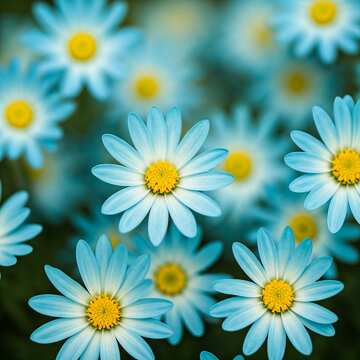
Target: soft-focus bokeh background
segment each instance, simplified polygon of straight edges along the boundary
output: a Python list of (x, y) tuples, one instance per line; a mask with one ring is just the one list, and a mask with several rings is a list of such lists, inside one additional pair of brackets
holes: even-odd
[[(30, 170), (22, 161), (12, 162), (5, 160), (0, 163), (0, 172), (5, 198), (19, 189), (29, 190), (33, 221), (44, 226), (42, 234), (31, 242), (34, 247), (33, 253), (20, 259), (15, 267), (1, 269), (2, 277), (0, 284), (0, 359), (54, 359), (60, 344), (48, 345), (38, 345), (29, 340), (30, 333), (48, 319), (31, 311), (26, 302), (31, 296), (41, 293), (54, 293), (45, 276), (43, 269), (44, 264), (51, 264), (66, 270), (69, 274), (74, 273), (75, 256), (72, 245), (77, 238), (95, 236), (79, 227), (76, 220), (80, 215), (92, 219), (111, 188), (94, 179), (90, 172), (91, 167), (105, 158), (100, 139), (102, 134), (110, 131), (126, 137), (126, 110), (142, 112), (142, 109), (133, 108), (122, 110), (122, 104), (95, 101), (85, 90), (76, 100), (78, 107), (74, 115), (64, 123), (65, 134), (58, 151), (47, 160), (45, 171)], [(280, 112), (276, 108), (278, 87), (268, 79), (287, 67), (291, 57), (284, 49), (276, 49), (276, 59), (260, 53), (253, 55), (240, 35), (247, 36), (239, 18), (232, 26), (232, 50), (227, 43), (229, 18), (226, 14), (230, 1), (193, 0), (194, 9), (172, 10), (171, 4), (177, 1), (129, 0), (129, 13), (125, 21), (142, 29), (147, 33), (180, 34), (165, 51), (165, 57), (174, 64), (173, 76), (187, 68), (194, 67), (198, 73), (192, 85), (197, 89), (192, 91), (179, 91), (174, 105), (186, 104), (183, 112), (188, 125), (204, 116), (214, 120), (219, 110), (230, 114), (233, 106), (239, 103), (249, 105), (255, 118), (268, 110), (280, 113), (281, 123), (274, 137), (274, 147), (283, 139), (288, 142), (288, 149), (294, 149), (288, 134), (293, 128), (313, 131), (309, 106), (306, 116), (295, 117), (297, 110)], [(338, 266), (338, 276), (345, 284), (345, 289), (339, 296), (324, 303), (338, 314), (340, 320), (336, 325), (336, 335), (333, 339), (313, 335), (314, 349), (311, 359), (331, 359), (356, 360), (360, 358), (360, 279), (360, 264), (347, 265), (340, 262)], [(230, 359), (241, 351), (243, 339), (246, 332), (227, 333), (221, 330), (220, 322), (207, 323), (205, 336), (198, 339), (187, 334), (179, 346), (173, 348), (165, 341), (150, 342), (158, 359), (197, 359), (201, 350), (211, 351), (223, 359)], [(15, 39), (32, 22), (31, 7), (34, 2), (29, 0), (0, 0), (0, 65), (6, 64), (13, 55), (25, 60), (32, 55)], [(335, 95), (351, 94), (356, 98), (359, 90), (356, 81), (356, 69), (360, 55), (350, 57), (342, 55), (334, 66), (316, 65), (316, 76), (320, 74), (327, 80), (319, 85), (323, 91), (312, 103), (329, 109)], [(229, 244), (234, 241), (247, 241), (249, 232), (253, 231), (262, 223), (247, 217), (249, 205), (231, 226), (227, 226), (226, 219), (214, 225), (204, 222), (205, 240), (216, 237), (225, 242), (227, 250), (221, 261), (212, 270), (231, 274), (237, 277), (244, 277), (229, 253)], [(296, 360), (302, 357), (288, 345), (286, 359)], [(261, 10), (256, 1), (240, 1), (236, 3), (249, 3), (255, 13)], [(268, 35), (260, 30), (258, 40), (266, 44), (269, 40)], [(266, 359), (265, 348), (250, 358)], [(191, 51), (185, 49), (186, 45), (192, 46), (190, 39), (198, 42)], [(254, 100), (263, 90), (267, 100)], [(165, 12), (161, 15), (151, 11), (162, 7)], [(234, 201), (241, 203), (242, 199), (234, 194)], [(238, 58), (237, 51), (249, 55)], [(56, 183), (49, 190), (45, 190), (49, 183)], [(254, 71), (257, 65), (263, 69), (258, 73)], [(149, 21), (158, 14), (158, 21)], [(122, 351), (122, 358), (129, 358)], [(182, 64), (176, 65), (182, 56)], [(195, 12), (196, 5), (201, 11)], [(287, 191), (285, 182), (283, 192)]]

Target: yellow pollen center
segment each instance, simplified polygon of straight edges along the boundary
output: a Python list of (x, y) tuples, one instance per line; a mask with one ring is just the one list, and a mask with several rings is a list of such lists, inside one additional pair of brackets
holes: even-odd
[(313, 216), (306, 212), (302, 212), (304, 213), (299, 213), (293, 216), (289, 221), (289, 225), (293, 231), (295, 236), (296, 242), (299, 243), (304, 239), (308, 239), (315, 240), (318, 232), (317, 224)]
[(306, 93), (310, 87), (310, 80), (308, 76), (303, 72), (299, 71), (293, 71), (285, 75), (284, 82), (284, 84), (286, 89), (289, 94), (294, 95), (300, 95)]
[(121, 315), (120, 303), (115, 299), (107, 295), (103, 294), (94, 297), (91, 299), (87, 307), (86, 312), (87, 319), (90, 325), (94, 328), (98, 330), (109, 330), (113, 328), (119, 324)]
[(360, 153), (353, 149), (343, 149), (334, 157), (331, 163), (331, 173), (336, 180), (338, 182), (343, 185), (354, 185), (360, 182)]
[(236, 181), (240, 182), (245, 180), (251, 175), (253, 166), (252, 161), (248, 153), (241, 151), (230, 152), (224, 163), (224, 170), (228, 172), (233, 175)]
[(83, 32), (79, 32), (72, 36), (68, 42), (68, 50), (71, 57), (75, 60), (81, 62), (85, 62), (91, 60), (96, 55), (97, 49), (97, 42), (93, 35)]
[(171, 193), (175, 189), (178, 184), (180, 179), (178, 171), (174, 165), (167, 161), (160, 160), (150, 165), (147, 169), (144, 177), (145, 183), (147, 187), (152, 193), (161, 195)]
[(273, 41), (273, 34), (270, 27), (264, 22), (259, 22), (258, 24), (254, 26), (253, 34), (256, 45), (257, 44), (260, 46), (264, 47), (272, 45)]
[(9, 125), (14, 128), (19, 129), (24, 129), (29, 127), (32, 123), (34, 119), (34, 113), (32, 108), (28, 102), (24, 100), (15, 100), (5, 107), (4, 114), (6, 120)]
[(178, 295), (182, 293), (186, 287), (187, 283), (187, 275), (183, 268), (179, 264), (173, 263), (167, 263), (162, 265), (155, 271), (154, 276), (154, 283), (159, 292), (165, 295), (170, 296), (174, 296)]
[(273, 313), (281, 313), (285, 312), (290, 309), (293, 304), (294, 300), (294, 292), (290, 284), (283, 280), (278, 279), (274, 279), (267, 283), (262, 290), (262, 301), (264, 305), (267, 309)]
[(134, 90), (137, 95), (138, 96), (143, 99), (148, 100), (155, 98), (158, 95), (160, 88), (158, 80), (155, 76), (151, 75), (144, 75), (137, 78), (134, 83)]
[(315, 0), (310, 7), (309, 12), (310, 16), (314, 23), (321, 26), (328, 25), (332, 23), (336, 20), (337, 14), (337, 4), (332, 0)]

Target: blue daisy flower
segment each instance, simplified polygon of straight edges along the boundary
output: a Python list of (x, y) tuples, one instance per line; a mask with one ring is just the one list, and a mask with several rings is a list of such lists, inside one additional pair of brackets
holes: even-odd
[(107, 198), (102, 207), (102, 213), (108, 215), (123, 213), (118, 227), (121, 233), (126, 233), (137, 227), (149, 213), (148, 226), (149, 237), (154, 245), (159, 245), (168, 230), (169, 215), (181, 233), (188, 237), (194, 237), (197, 232), (197, 226), (195, 218), (191, 210), (206, 216), (219, 216), (221, 211), (217, 203), (204, 193), (221, 188), (231, 183), (233, 178), (225, 172), (212, 170), (227, 156), (227, 151), (223, 149), (209, 149), (198, 154), (207, 137), (209, 129), (209, 120), (203, 120), (194, 125), (180, 141), (182, 124), (181, 115), (178, 109), (174, 108), (167, 113), (166, 117), (156, 108), (152, 108), (149, 113), (147, 123), (134, 113), (129, 113), (128, 122), (130, 136), (135, 148), (116, 136), (108, 134), (103, 135), (103, 142), (106, 148), (113, 158), (122, 165), (108, 164), (96, 165), (92, 170), (93, 174), (103, 181), (124, 188)]
[(39, 313), (58, 318), (43, 325), (34, 331), (31, 336), (32, 341), (43, 344), (58, 342), (67, 339), (57, 355), (57, 359), (70, 359), (88, 358), (105, 360), (110, 359), (120, 359), (119, 344), (128, 353), (136, 359), (154, 359), (154, 355), (150, 347), (142, 337), (157, 339), (166, 338), (172, 334), (168, 326), (157, 319), (171, 308), (171, 303), (166, 300), (149, 297), (152, 285), (150, 280), (145, 279), (150, 265), (149, 256), (141, 256), (129, 267), (127, 260), (127, 248), (121, 244), (113, 251), (110, 241), (103, 235), (98, 241), (95, 253), (85, 241), (79, 240), (76, 250), (76, 256), (78, 268), (85, 287), (72, 279), (60, 270), (47, 265), (44, 270), (50, 281), (62, 295), (40, 295), (32, 297), (29, 301), (29, 306)]
[(238, 331), (252, 324), (244, 340), (243, 351), (244, 355), (250, 355), (256, 352), (268, 336), (267, 349), (269, 360), (281, 360), (284, 356), (287, 336), (295, 348), (302, 354), (309, 355), (312, 351), (312, 341), (306, 328), (321, 335), (328, 336), (333, 336), (335, 332), (333, 325), (338, 319), (335, 313), (313, 302), (334, 296), (343, 289), (343, 284), (335, 280), (322, 280), (318, 281), (331, 265), (332, 259), (328, 257), (318, 257), (312, 260), (312, 240), (305, 240), (296, 246), (294, 236), (290, 228), (286, 228), (280, 240), (274, 241), (265, 230), (259, 229), (257, 244), (261, 262), (257, 258), (246, 246), (240, 243), (233, 243), (233, 253), (238, 264), (252, 281), (233, 279), (220, 280), (215, 285), (215, 289), (222, 293), (234, 296), (218, 303), (209, 311), (213, 317), (226, 318), (221, 327), (226, 331)]
[(341, 229), (345, 220), (349, 207), (356, 221), (360, 224), (360, 185), (360, 101), (355, 106), (352, 97), (348, 96), (343, 99), (338, 97), (334, 101), (334, 123), (327, 113), (320, 107), (313, 107), (313, 115), (316, 127), (323, 142), (302, 131), (291, 131), (292, 140), (304, 151), (290, 153), (285, 156), (285, 162), (290, 167), (306, 174), (295, 179), (289, 186), (291, 191), (298, 192), (309, 192), (304, 202), (305, 209), (314, 210), (331, 200), (329, 205), (327, 222), (330, 232), (335, 233)]
[[(16, 256), (23, 256), (32, 252), (32, 246), (23, 243), (38, 235), (42, 229), (42, 225), (32, 224), (24, 224), (24, 223), (30, 214), (30, 209), (24, 206), (28, 199), (28, 193), (24, 191), (20, 191), (11, 196), (4, 202), (0, 208), (0, 266), (11, 266), (17, 263)], [(0, 182), (0, 199), (2, 190)]]
[(222, 274), (203, 274), (203, 272), (216, 262), (221, 254), (223, 246), (220, 242), (212, 242), (199, 249), (201, 238), (200, 230), (196, 238), (184, 238), (173, 226), (169, 234), (164, 241), (159, 247), (155, 247), (149, 242), (142, 238), (138, 237), (136, 239), (137, 250), (141, 253), (150, 254), (151, 258), (151, 266), (149, 271), (149, 275), (153, 282), (153, 290), (154, 296), (160, 297), (172, 301), (173, 305), (172, 309), (165, 315), (165, 321), (173, 331), (173, 335), (168, 339), (171, 344), (175, 345), (179, 343), (183, 335), (183, 323), (191, 334), (198, 337), (204, 335), (204, 324), (202, 320), (201, 315), (209, 316), (209, 309), (215, 302), (213, 298), (209, 296), (213, 291), (213, 285), (215, 281), (226, 276)]
[(358, 41), (360, 37), (360, 13), (359, 2), (355, 0), (305, 0), (303, 1), (283, 1), (283, 8), (278, 15), (274, 17), (274, 25), (277, 31), (279, 41), (285, 44), (293, 44), (296, 56), (303, 57), (309, 55), (312, 51), (317, 50), (322, 61), (326, 63), (331, 63), (336, 60), (338, 50), (340, 49), (349, 54), (355, 54), (358, 50)]
[[(217, 357), (211, 353), (206, 351), (202, 351), (200, 354), (200, 360), (219, 360), (218, 357)], [(236, 355), (233, 360), (244, 360), (244, 357), (240, 355)]]
[(85, 84), (93, 95), (100, 100), (108, 96), (113, 80), (123, 77), (125, 72), (122, 60), (126, 53), (139, 39), (139, 32), (131, 28), (125, 28), (121, 31), (117, 29), (119, 24), (123, 21), (127, 11), (126, 3), (117, 1), (106, 7), (104, 1), (92, 0), (58, 0), (56, 9), (52, 9), (46, 3), (38, 3), (33, 6), (33, 14), (43, 30), (34, 29), (23, 34), (23, 42), (41, 56), (39, 69), (44, 74), (61, 74), (61, 92), (67, 96), (77, 96)]
[(18, 60), (12, 60), (7, 68), (0, 68), (0, 160), (6, 156), (12, 160), (19, 158), (23, 153), (27, 161), (33, 168), (40, 168), (43, 164), (43, 150), (53, 150), (57, 142), (62, 136), (62, 131), (59, 127), (59, 123), (73, 113), (75, 106), (74, 102), (64, 101), (61, 96), (53, 91), (49, 95), (49, 89), (52, 84), (52, 81), (46, 81), (40, 77), (36, 66), (30, 65), (24, 72), (21, 68)]

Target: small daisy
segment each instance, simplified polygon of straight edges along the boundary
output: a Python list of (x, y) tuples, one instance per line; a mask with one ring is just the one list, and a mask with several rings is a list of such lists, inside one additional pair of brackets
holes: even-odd
[(78, 269), (85, 286), (79, 284), (57, 268), (46, 265), (45, 272), (50, 281), (62, 295), (40, 295), (32, 297), (29, 301), (30, 307), (41, 314), (58, 318), (41, 326), (32, 333), (31, 340), (41, 344), (53, 343), (67, 339), (57, 355), (57, 359), (120, 359), (119, 345), (135, 359), (154, 359), (154, 355), (150, 347), (142, 337), (157, 339), (166, 338), (172, 334), (167, 325), (156, 319), (168, 311), (171, 307), (171, 302), (164, 300), (150, 297), (151, 281), (145, 279), (150, 264), (148, 256), (141, 256), (132, 265), (128, 267), (126, 246), (120, 245), (113, 252), (110, 241), (103, 235), (98, 241), (95, 253), (85, 241), (79, 240), (76, 250), (76, 257)]
[(233, 253), (238, 264), (252, 281), (233, 279), (220, 280), (215, 285), (215, 289), (222, 293), (234, 296), (218, 303), (209, 311), (213, 317), (226, 318), (221, 327), (226, 331), (238, 331), (252, 324), (244, 340), (243, 351), (244, 355), (251, 355), (257, 351), (268, 336), (267, 347), (269, 360), (281, 360), (284, 356), (287, 336), (295, 348), (302, 354), (310, 355), (312, 351), (312, 341), (306, 328), (321, 335), (328, 336), (333, 336), (335, 332), (333, 325), (338, 319), (335, 313), (313, 302), (334, 296), (343, 289), (343, 283), (333, 280), (324, 280), (318, 281), (331, 265), (331, 257), (318, 257), (312, 260), (312, 244), (311, 240), (305, 240), (296, 247), (295, 239), (291, 230), (287, 227), (280, 240), (275, 242), (262, 228), (258, 233), (258, 249), (261, 261), (244, 245), (240, 243), (233, 243)]
[(337, 53), (339, 49), (347, 53), (352, 54), (356, 53), (358, 49), (358, 40), (360, 36), (360, 10), (358, 1), (350, 0), (303, 0), (301, 1), (284, 1), (284, 7), (274, 19), (274, 25), (278, 33), (278, 38), (280, 42), (294, 45), (295, 54), (300, 57), (304, 57), (316, 49), (321, 60), (326, 63), (331, 63), (335, 61), (337, 57)]
[[(206, 351), (202, 351), (200, 354), (200, 360), (219, 360), (218, 357), (217, 357), (211, 353)], [(234, 356), (236, 357), (232, 360), (244, 360), (244, 357), (239, 355), (238, 356)]]
[(107, 97), (113, 81), (124, 76), (124, 67), (122, 61), (130, 47), (138, 41), (139, 35), (137, 30), (129, 28), (118, 30), (118, 26), (123, 20), (127, 11), (126, 3), (117, 1), (107, 6), (104, 1), (91, 0), (85, 1), (77, 0), (75, 1), (57, 1), (57, 8), (51, 9), (46, 3), (38, 3), (33, 6), (33, 14), (43, 30), (32, 30), (23, 34), (24, 43), (41, 56), (40, 69), (43, 74), (61, 73), (61, 92), (67, 96), (75, 96), (79, 94), (83, 86), (87, 86), (92, 95), (99, 99), (103, 99)]
[[(16, 256), (23, 256), (32, 252), (32, 246), (23, 243), (38, 235), (42, 229), (41, 225), (33, 224), (24, 224), (24, 223), (30, 214), (30, 209), (25, 207), (24, 206), (28, 199), (28, 194), (24, 191), (20, 191), (13, 195), (4, 202), (0, 208), (0, 266), (11, 266), (17, 263)], [(0, 185), (0, 199), (1, 197), (1, 183)]]
[(287, 57), (280, 60), (273, 66), (271, 71), (265, 73), (256, 80), (251, 91), (251, 98), (273, 112), (277, 115), (286, 120), (286, 124), (290, 125), (307, 123), (311, 116), (311, 109), (314, 103), (316, 103), (326, 107), (331, 106), (328, 99), (336, 96), (336, 90), (341, 90), (341, 85), (340, 81), (334, 82), (333, 74), (329, 74), (325, 69), (313, 62), (289, 59)]
[(356, 221), (360, 224), (360, 197), (359, 193), (360, 169), (360, 101), (355, 106), (351, 97), (347, 95), (344, 99), (337, 97), (334, 102), (334, 122), (324, 110), (319, 107), (313, 107), (313, 113), (315, 124), (321, 138), (322, 142), (307, 133), (300, 131), (292, 131), (291, 136), (296, 145), (303, 151), (290, 153), (285, 156), (285, 161), (288, 166), (300, 172), (306, 173), (293, 181), (289, 186), (291, 191), (298, 192), (309, 192), (304, 202), (305, 209), (314, 210), (331, 200), (329, 205), (327, 222), (330, 232), (335, 233), (340, 230), (345, 220), (348, 210), (348, 204)]
[[(355, 247), (351, 244), (360, 237), (360, 230), (357, 226), (348, 224), (344, 225), (342, 231), (336, 234), (331, 234), (328, 229), (326, 219), (326, 212), (322, 210), (309, 211), (304, 208), (304, 199), (302, 195), (272, 189), (268, 194), (267, 199), (271, 199), (270, 207), (258, 210), (258, 216), (264, 226), (273, 234), (275, 238), (280, 238), (282, 230), (288, 226), (292, 229), (297, 245), (307, 238), (313, 240), (313, 252), (315, 256), (323, 256), (329, 255), (349, 264), (355, 264), (359, 259), (359, 254)], [(335, 277), (337, 274), (335, 263), (332, 266), (326, 274), (327, 277)]]
[(225, 277), (220, 274), (203, 274), (203, 272), (216, 262), (221, 254), (223, 246), (220, 242), (212, 242), (199, 249), (201, 238), (200, 230), (196, 237), (191, 239), (183, 237), (173, 226), (169, 235), (160, 246), (156, 248), (142, 238), (136, 238), (137, 250), (141, 253), (149, 254), (151, 257), (151, 266), (149, 271), (149, 275), (152, 280), (154, 285), (153, 290), (154, 296), (167, 299), (173, 303), (173, 307), (165, 316), (165, 321), (173, 331), (173, 335), (169, 338), (169, 342), (173, 345), (179, 344), (183, 335), (183, 324), (193, 336), (203, 336), (204, 332), (204, 324), (200, 315), (209, 316), (209, 309), (216, 301), (208, 295), (213, 292), (213, 285), (215, 281)]
[(282, 155), (285, 151), (287, 144), (277, 138), (273, 138), (275, 129), (278, 123), (275, 117), (270, 114), (265, 115), (259, 120), (258, 124), (254, 124), (251, 116), (247, 107), (243, 106), (238, 106), (234, 111), (231, 118), (227, 118), (222, 114), (217, 114), (213, 119), (213, 124), (215, 128), (215, 134), (211, 140), (212, 145), (219, 146), (229, 149), (228, 155), (221, 165), (222, 169), (231, 174), (234, 178), (234, 182), (229, 186), (221, 190), (216, 192), (216, 197), (230, 218), (236, 221), (248, 210), (248, 205), (260, 199), (265, 193), (266, 186), (273, 183), (281, 180), (287, 178), (287, 170), (282, 166), (281, 161)]
[(129, 57), (127, 65), (127, 74), (125, 79), (121, 80), (115, 88), (110, 102), (111, 108), (120, 109), (121, 115), (128, 112), (132, 109), (136, 109), (141, 115), (145, 115), (150, 110), (152, 106), (157, 106), (162, 109), (167, 110), (177, 104), (184, 112), (200, 102), (199, 90), (194, 83), (199, 78), (199, 73), (192, 63), (188, 59), (185, 64), (181, 58), (174, 56), (168, 56), (171, 52), (169, 48), (164, 46), (158, 46), (148, 45), (144, 47), (140, 47)]
[(102, 164), (94, 167), (92, 171), (94, 175), (105, 182), (124, 188), (109, 197), (102, 206), (102, 214), (112, 215), (124, 212), (120, 220), (119, 229), (121, 233), (126, 233), (137, 227), (149, 213), (148, 226), (149, 238), (155, 246), (160, 244), (166, 233), (168, 227), (169, 215), (181, 233), (188, 237), (194, 237), (197, 232), (196, 220), (191, 210), (206, 216), (219, 216), (221, 211), (217, 203), (204, 193), (221, 188), (232, 182), (232, 177), (224, 172), (212, 170), (227, 156), (227, 151), (223, 149), (211, 149), (198, 153), (207, 138), (209, 130), (209, 120), (203, 120), (194, 125), (180, 141), (182, 123), (180, 111), (176, 108), (171, 109), (165, 116), (156, 108), (152, 108), (149, 113), (147, 123), (134, 113), (129, 113), (128, 122), (130, 136), (135, 148), (116, 136), (108, 134), (103, 136), (103, 142), (106, 148), (113, 158), (122, 165), (108, 164)]
[(9, 159), (14, 160), (24, 154), (27, 161), (31, 167), (38, 168), (43, 165), (43, 150), (52, 150), (58, 141), (62, 136), (62, 131), (59, 127), (59, 123), (73, 113), (75, 109), (75, 103), (64, 101), (59, 94), (53, 92), (49, 93), (49, 88), (51, 83), (40, 78), (36, 66), (31, 65), (24, 71), (20, 68), (20, 64), (17, 60), (13, 60), (6, 69), (0, 69), (0, 160), (6, 155)]

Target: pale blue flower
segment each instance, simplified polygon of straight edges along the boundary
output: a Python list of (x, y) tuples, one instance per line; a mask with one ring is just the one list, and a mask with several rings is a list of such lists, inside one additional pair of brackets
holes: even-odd
[(59, 94), (49, 90), (53, 83), (40, 77), (37, 66), (30, 64), (26, 70), (22, 70), (18, 60), (12, 60), (7, 68), (0, 68), (0, 159), (7, 157), (12, 160), (18, 159), (23, 154), (31, 167), (38, 168), (43, 165), (43, 150), (49, 151), (55, 148), (58, 140), (62, 137), (62, 131), (58, 124), (72, 114), (75, 109), (75, 104), (64, 100)]
[(26, 44), (41, 56), (40, 65), (40, 71), (44, 74), (59, 74), (61, 81), (61, 92), (67, 96), (75, 96), (79, 94), (85, 84), (92, 95), (101, 100), (108, 96), (114, 80), (124, 77), (125, 71), (123, 60), (129, 50), (139, 39), (139, 32), (131, 28), (125, 28), (120, 31), (118, 27), (125, 17), (127, 10), (126, 2), (118, 1), (114, 2), (110, 5), (106, 5), (104, 1), (92, 0), (58, 0), (55, 9), (44, 3), (36, 3), (33, 8), (34, 15), (42, 30), (33, 29), (24, 33), (23, 39)]
[(145, 279), (150, 263), (148, 256), (141, 256), (129, 267), (127, 260), (128, 254), (125, 246), (119, 245), (113, 252), (110, 241), (104, 236), (99, 238), (94, 254), (90, 246), (83, 240), (79, 241), (76, 250), (76, 256), (78, 269), (85, 286), (79, 284), (60, 270), (47, 265), (44, 270), (50, 281), (62, 295), (39, 295), (31, 298), (28, 303), (33, 309), (41, 314), (58, 318), (43, 325), (34, 331), (31, 336), (32, 341), (43, 344), (53, 343), (67, 339), (57, 355), (57, 359), (70, 359), (89, 358), (106, 360), (111, 359), (120, 359), (119, 345), (135, 359), (154, 359), (154, 355), (150, 347), (142, 337), (157, 339), (166, 338), (172, 333), (167, 325), (156, 319), (168, 311), (171, 307), (171, 303), (166, 300), (150, 297), (151, 281)]
[(215, 281), (225, 277), (223, 274), (203, 273), (219, 259), (223, 248), (222, 244), (218, 241), (207, 244), (203, 247), (199, 247), (201, 240), (201, 230), (195, 238), (184, 238), (173, 226), (168, 235), (159, 247), (155, 247), (143, 238), (136, 238), (137, 250), (141, 253), (149, 254), (151, 258), (151, 264), (149, 275), (153, 282), (153, 296), (161, 297), (172, 302), (174, 307), (165, 315), (165, 321), (173, 331), (173, 335), (168, 340), (174, 346), (181, 341), (185, 327), (193, 336), (199, 337), (204, 335), (204, 324), (201, 316), (209, 316), (209, 309), (216, 301), (209, 295), (213, 292), (213, 285)]
[[(200, 354), (200, 360), (219, 360), (218, 357), (217, 357), (211, 353), (206, 351), (202, 351)], [(240, 355), (236, 355), (233, 360), (244, 360), (244, 357)]]
[(334, 100), (334, 122), (324, 110), (319, 107), (313, 107), (313, 113), (315, 124), (321, 138), (322, 142), (307, 133), (300, 131), (293, 131), (291, 135), (292, 139), (303, 151), (290, 153), (285, 156), (285, 161), (288, 166), (298, 171), (306, 174), (295, 179), (290, 185), (290, 190), (296, 192), (309, 192), (304, 202), (305, 209), (314, 210), (330, 201), (327, 220), (329, 229), (333, 234), (340, 230), (345, 220), (349, 207), (356, 221), (360, 224), (360, 197), (359, 193), (360, 169), (360, 101), (355, 106), (352, 97), (348, 96), (343, 99), (338, 97)]
[(212, 170), (227, 156), (227, 151), (223, 149), (210, 149), (199, 153), (207, 137), (209, 130), (209, 120), (203, 120), (194, 125), (181, 140), (181, 131), (182, 125), (181, 114), (177, 108), (172, 109), (164, 116), (156, 107), (150, 110), (146, 124), (137, 114), (129, 113), (128, 124), (131, 139), (135, 147), (114, 135), (107, 134), (103, 136), (103, 142), (110, 155), (122, 165), (108, 164), (103, 164), (95, 166), (92, 171), (95, 176), (108, 183), (123, 187), (105, 201), (102, 207), (102, 213), (108, 215), (123, 213), (119, 225), (120, 233), (126, 233), (136, 228), (149, 213), (148, 228), (149, 237), (154, 245), (159, 245), (168, 230), (169, 215), (181, 233), (188, 237), (194, 237), (197, 232), (197, 226), (195, 218), (191, 210), (206, 216), (219, 216), (221, 211), (217, 203), (205, 193), (221, 188), (232, 182), (232, 177), (225, 172)]
[(313, 302), (334, 296), (343, 289), (343, 283), (333, 280), (322, 280), (318, 281), (331, 265), (332, 261), (331, 257), (322, 257), (312, 258), (312, 242), (308, 240), (302, 241), (297, 247), (291, 228), (286, 228), (281, 238), (275, 242), (265, 230), (259, 229), (257, 245), (261, 261), (244, 245), (237, 242), (233, 244), (233, 253), (238, 264), (252, 281), (233, 279), (220, 280), (215, 285), (215, 289), (222, 293), (234, 296), (216, 304), (210, 312), (213, 317), (226, 318), (221, 327), (226, 331), (238, 331), (252, 324), (245, 338), (243, 346), (243, 354), (248, 355), (255, 353), (262, 345), (267, 337), (267, 350), (269, 360), (281, 360), (284, 356), (287, 337), (297, 351), (305, 355), (310, 355), (312, 351), (312, 341), (306, 328), (321, 335), (328, 336), (333, 336), (335, 332), (333, 325), (338, 319), (335, 313)]

